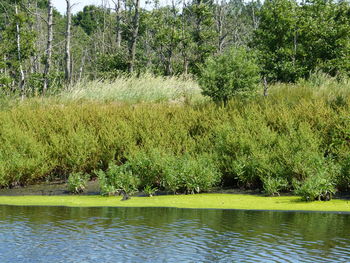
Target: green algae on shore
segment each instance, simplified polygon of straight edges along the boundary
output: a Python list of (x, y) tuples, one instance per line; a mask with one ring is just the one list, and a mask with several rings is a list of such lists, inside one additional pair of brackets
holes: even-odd
[(308, 211), (329, 211), (350, 212), (350, 205), (349, 200), (341, 200), (337, 199), (326, 202), (322, 201), (308, 202), (302, 202), (298, 196), (288, 196), (268, 197), (255, 195), (235, 194), (198, 194), (196, 195), (168, 195), (149, 197), (133, 197), (127, 201), (120, 201), (121, 197), (84, 196), (0, 196), (0, 205), (35, 206), (56, 206), (79, 207), (165, 207), (186, 208), (201, 209), (205, 208), (210, 209), (232, 209), (255, 210)]

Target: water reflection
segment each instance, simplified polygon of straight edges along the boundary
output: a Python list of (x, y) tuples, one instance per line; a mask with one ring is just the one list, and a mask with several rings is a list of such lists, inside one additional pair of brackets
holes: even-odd
[(0, 262), (92, 262), (260, 262), (350, 262), (350, 214), (316, 213), (234, 211), (230, 210), (202, 210), (163, 208), (75, 208), (53, 207), (22, 207), (0, 206)]

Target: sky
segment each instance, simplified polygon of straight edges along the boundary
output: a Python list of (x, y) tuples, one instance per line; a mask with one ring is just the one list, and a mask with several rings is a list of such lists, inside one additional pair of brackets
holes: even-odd
[[(92, 4), (99, 5), (101, 4), (101, 0), (71, 0), (71, 4), (76, 4), (73, 8), (73, 12), (75, 13), (83, 9), (84, 6)], [(53, 4), (60, 13), (63, 14), (66, 12), (66, 1), (64, 0), (52, 0)], [(110, 1), (108, 2), (112, 3), (114, 2)]]
[[(82, 10), (84, 6), (93, 4), (99, 6), (97, 5), (101, 5), (102, 2), (109, 3), (112, 8), (114, 5), (112, 0), (71, 0), (71, 4), (75, 4), (72, 11), (74, 12), (72, 13), (76, 13)], [(64, 0), (52, 0), (54, 6), (61, 14), (65, 14), (66, 10), (66, 1)], [(141, 0), (141, 7), (145, 1), (146, 0)]]

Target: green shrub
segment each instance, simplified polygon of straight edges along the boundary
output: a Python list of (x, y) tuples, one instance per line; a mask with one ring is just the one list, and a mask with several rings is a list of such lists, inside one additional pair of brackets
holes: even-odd
[(100, 184), (100, 190), (102, 195), (107, 195), (124, 194), (127, 196), (131, 195), (138, 190), (139, 182), (139, 178), (133, 175), (128, 165), (123, 165), (119, 166), (112, 163), (110, 163), (107, 170), (105, 172), (101, 170), (97, 173)]
[(147, 187), (156, 188), (161, 188), (163, 184), (164, 180), (164, 175), (166, 166), (169, 159), (169, 155), (165, 153), (160, 153), (160, 151), (154, 149), (147, 152), (142, 151), (134, 153), (133, 155), (129, 157), (127, 162), (133, 174), (137, 175), (138, 178), (140, 178), (140, 187), (143, 188)]
[(199, 82), (204, 95), (211, 97), (214, 101), (227, 103), (233, 96), (239, 93), (253, 90), (257, 85), (259, 81), (259, 69), (253, 56), (251, 51), (248, 51), (243, 48), (234, 48), (228, 52), (218, 56), (209, 58), (206, 62), (204, 67), (201, 70)]
[(220, 181), (221, 176), (212, 159), (207, 156), (192, 157), (185, 155), (181, 157), (174, 157), (168, 164), (165, 171), (165, 178), (164, 183), (165, 189), (174, 193), (179, 192), (191, 193), (192, 194), (210, 190), (214, 186)]
[(303, 200), (307, 201), (322, 200), (326, 201), (331, 199), (333, 194), (335, 194), (336, 190), (335, 186), (334, 175), (336, 172), (336, 167), (331, 165), (326, 169), (321, 167), (318, 171), (314, 171), (315, 173), (307, 178), (303, 181), (298, 181), (294, 180), (293, 182), (295, 191), (296, 194), (301, 196)]
[(336, 178), (337, 188), (342, 191), (348, 191), (350, 188), (350, 157), (346, 158), (344, 158), (344, 159), (341, 163), (341, 169), (338, 177)]
[(288, 186), (288, 181), (284, 178), (274, 178), (270, 176), (266, 176), (268, 177), (262, 177), (263, 187), (264, 191), (267, 195), (271, 195), (274, 196), (275, 194), (279, 195), (280, 193), (280, 191), (285, 190)]
[(158, 189), (149, 185), (146, 185), (143, 190), (143, 191), (147, 196), (152, 197), (158, 190)]
[[(277, 85), (272, 87), (268, 97), (263, 98), (255, 97), (251, 100), (243, 102), (234, 97), (226, 108), (218, 107), (213, 103), (187, 105), (172, 103), (126, 105), (121, 103), (110, 103), (94, 101), (63, 101), (47, 98), (38, 100), (32, 99), (10, 103), (0, 111), (0, 187), (8, 187), (58, 179), (65, 180), (69, 174), (80, 172), (84, 174), (97, 170), (107, 171), (110, 162), (123, 167), (125, 176), (131, 173), (138, 180), (137, 187), (141, 191), (147, 186), (164, 191), (189, 192), (205, 191), (219, 182), (226, 187), (264, 190), (264, 177), (283, 178), (291, 185), (293, 179), (301, 182), (323, 170), (330, 174), (336, 174), (329, 179), (341, 191), (349, 190), (348, 159), (350, 149), (349, 136), (349, 107), (334, 107), (329, 102), (333, 90), (322, 89), (293, 85)], [(121, 187), (102, 176), (105, 181), (103, 192), (112, 194), (120, 191)], [(331, 173), (328, 169), (329, 163), (342, 167), (341, 173)], [(341, 93), (345, 103), (350, 104), (350, 95), (344, 87)]]
[(89, 178), (89, 176), (88, 174), (84, 174), (80, 172), (76, 173), (73, 173), (69, 175), (67, 183), (68, 185), (68, 191), (74, 194), (78, 194), (83, 192), (85, 189), (87, 185), (87, 182)]

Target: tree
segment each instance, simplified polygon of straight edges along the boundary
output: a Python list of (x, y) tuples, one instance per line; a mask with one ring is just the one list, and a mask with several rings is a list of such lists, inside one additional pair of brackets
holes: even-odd
[(49, 76), (51, 64), (52, 51), (53, 33), (53, 8), (52, 1), (48, 0), (48, 9), (47, 30), (47, 42), (46, 57), (44, 73), (44, 74), (43, 95), (46, 92), (49, 86)]
[(223, 102), (225, 106), (230, 98), (240, 93), (253, 90), (259, 82), (260, 79), (259, 74), (259, 69), (256, 63), (256, 60), (252, 52), (242, 48), (232, 48), (231, 50), (221, 55), (215, 57), (211, 57), (206, 61), (205, 66), (202, 67), (199, 81), (203, 95), (209, 96), (216, 102)]
[(260, 12), (260, 24), (254, 35), (253, 46), (259, 50), (259, 57), (262, 68), (262, 74), (270, 80), (289, 81), (296, 81), (302, 74), (304, 69), (298, 58), (298, 29), (299, 11), (298, 6), (295, 0), (266, 0)]
[(307, 78), (311, 72), (318, 70), (322, 71), (333, 76), (340, 74), (349, 74), (350, 70), (350, 61), (349, 57), (350, 51), (350, 19), (349, 15), (350, 11), (350, 7), (348, 2), (336, 2), (332, 0), (310, 0), (300, 5), (294, 0), (270, 0), (265, 1), (260, 13), (260, 23), (258, 28), (255, 32), (252, 46), (259, 50), (259, 56), (262, 67), (262, 73), (270, 80), (288, 82), (293, 82), (301, 78)]
[(349, 2), (336, 2), (329, 0), (325, 1), (317, 0), (311, 0), (300, 7), (301, 10), (299, 36), (299, 44), (303, 54), (302, 62), (307, 70), (304, 77), (307, 77), (308, 73), (317, 70), (321, 70), (326, 73), (334, 76), (338, 74), (349, 74), (350, 70), (350, 15), (350, 7)]
[(129, 6), (129, 15), (131, 19), (131, 21), (129, 31), (130, 35), (128, 49), (129, 47), (129, 67), (128, 69), (129, 73), (133, 73), (134, 69), (135, 60), (136, 54), (136, 49), (137, 41), (139, 33), (140, 10), (140, 0), (132, 0), (131, 4)]
[(121, 0), (112, 0), (115, 5), (116, 19), (116, 42), (118, 50), (121, 46), (122, 38), (122, 20), (123, 22), (122, 15), (122, 11)]
[(148, 25), (150, 29), (152, 37), (152, 41), (151, 43), (152, 47), (155, 51), (156, 56), (158, 57), (157, 62), (156, 68), (160, 68), (160, 72), (161, 72), (165, 75), (173, 75), (174, 71), (174, 57), (178, 49), (181, 39), (181, 19), (178, 10), (174, 1), (173, 0), (172, 6), (168, 6), (159, 8), (153, 11), (149, 17)]
[(83, 8), (83, 11), (78, 12), (73, 18), (73, 21), (75, 26), (81, 26), (88, 35), (91, 35), (103, 26), (104, 20), (104, 15), (105, 11), (103, 7), (99, 7), (92, 5), (88, 5)]
[(65, 54), (65, 79), (68, 84), (72, 83), (71, 82), (71, 49), (70, 51), (71, 43), (71, 12), (72, 6), (70, 2), (70, 0), (66, 0), (66, 7), (67, 5), (66, 11), (67, 9), (66, 16), (66, 35)]
[[(20, 26), (18, 21), (16, 21), (16, 34), (17, 52), (18, 66), (20, 75), (19, 86), (22, 98), (24, 97), (24, 92), (25, 78), (23, 70), (22, 62), (21, 43), (21, 37)], [(15, 6), (15, 15), (18, 16), (18, 8), (16, 3)]]
[(215, 39), (217, 39), (216, 35), (214, 15), (214, 6), (211, 0), (193, 0), (193, 2), (188, 6), (183, 11), (188, 23), (191, 23), (190, 31), (192, 39), (193, 39), (195, 56), (190, 63), (193, 73), (198, 74), (199, 72), (199, 65), (203, 63), (210, 55), (214, 54), (216, 50), (216, 46)]
[(30, 67), (29, 58), (34, 54), (34, 44), (36, 35), (30, 27), (32, 16), (27, 12), (26, 7), (22, 1), (15, 2), (15, 5), (11, 5), (11, 1), (5, 1), (0, 4), (0, 10), (4, 12), (0, 16), (0, 87), (5, 87), (10, 89), (13, 91), (19, 91), (23, 98), (25, 91), (25, 86)]

